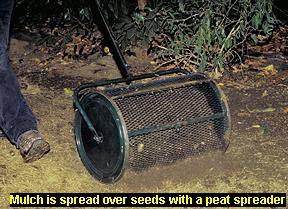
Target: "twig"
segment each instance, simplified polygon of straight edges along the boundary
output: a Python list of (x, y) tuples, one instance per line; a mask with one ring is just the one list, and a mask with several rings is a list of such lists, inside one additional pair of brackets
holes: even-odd
[(190, 19), (194, 17), (199, 16), (201, 17), (205, 12), (201, 12), (203, 13), (199, 13), (191, 15), (189, 17), (182, 19), (171, 20), (172, 22), (177, 23), (181, 22), (185, 22)]
[[(231, 29), (231, 31), (230, 32), (226, 38), (221, 48), (219, 53), (222, 54), (225, 46), (226, 41), (240, 29), (240, 25), (239, 24), (237, 28), (235, 28), (237, 24)], [(239, 22), (240, 21), (236, 22), (239, 23)]]
[(154, 46), (156, 46), (157, 47), (164, 50), (168, 50), (169, 49), (165, 47), (158, 44)]
[[(186, 58), (191, 58), (194, 56), (188, 55), (184, 55), (173, 59), (171, 59), (167, 61), (162, 63), (154, 68), (153, 70), (156, 70), (163, 66), (164, 66), (170, 63), (180, 61), (178, 64), (179, 64), (185, 61), (186, 60), (188, 59)], [(193, 61), (189, 59), (189, 63), (193, 64), (197, 66), (201, 65), (198, 62), (194, 61)]]
[(168, 64), (173, 62), (177, 60), (178, 59), (173, 59), (169, 60), (160, 64), (161, 65), (157, 65), (153, 70), (157, 70), (161, 67)]

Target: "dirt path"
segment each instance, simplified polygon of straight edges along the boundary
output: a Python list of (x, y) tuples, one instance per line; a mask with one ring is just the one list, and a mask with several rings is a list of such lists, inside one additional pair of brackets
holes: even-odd
[(65, 94), (63, 88), (73, 88), (92, 77), (81, 77), (77, 74), (61, 73), (67, 69), (75, 71), (82, 67), (91, 72), (96, 76), (117, 76), (115, 69), (108, 73), (104, 70), (95, 70), (102, 67), (107, 67), (106, 63), (111, 63), (109, 59), (103, 64), (95, 64), (93, 60), (89, 63), (83, 61), (67, 63), (48, 62), (41, 65), (41, 55), (33, 55), (27, 48), (27, 43), (14, 41), (17, 47), (12, 48), (12, 61), (23, 88), (23, 94), (30, 104), (39, 121), (39, 127), (44, 137), (51, 143), (52, 149), (48, 155), (39, 161), (29, 164), (24, 164), (17, 150), (5, 139), (0, 139), (0, 208), (9, 208), (9, 193), (14, 192), (288, 192), (288, 71), (283, 70), (271, 78), (263, 78), (258, 86), (251, 82), (244, 83), (239, 81), (223, 80), (223, 89), (227, 96), (231, 112), (232, 126), (231, 143), (226, 153), (212, 153), (179, 162), (171, 166), (152, 168), (147, 171), (136, 173), (128, 170), (120, 181), (112, 185), (102, 185), (89, 175), (78, 156), (74, 140), (73, 127), (74, 112), (71, 97)]

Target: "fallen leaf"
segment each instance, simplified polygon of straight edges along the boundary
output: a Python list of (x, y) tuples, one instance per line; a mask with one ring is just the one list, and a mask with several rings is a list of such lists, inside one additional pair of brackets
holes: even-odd
[(276, 109), (272, 107), (268, 107), (270, 108), (261, 109), (257, 108), (252, 110), (249, 110), (247, 107), (248, 112), (253, 113), (261, 113), (274, 112)]
[(246, 112), (241, 112), (237, 114), (237, 116), (242, 117), (247, 117), (251, 115), (250, 113)]
[(138, 143), (137, 150), (140, 154), (141, 151), (142, 153), (144, 149), (144, 144), (140, 143), (139, 145)]
[(247, 69), (249, 66), (250, 65), (242, 63), (240, 64), (241, 68), (243, 68)]
[(260, 35), (257, 35), (258, 40), (261, 41), (268, 39), (267, 38), (267, 36), (265, 36), (258, 34)]
[(223, 87), (224, 87), (224, 83), (218, 83), (218, 86)]
[(288, 107), (285, 107), (283, 110), (284, 113), (288, 113)]
[(268, 96), (267, 90), (266, 90), (262, 93), (262, 97), (264, 97)]
[(272, 75), (273, 76), (277, 74), (278, 72), (274, 65), (272, 64), (271, 64), (261, 69), (263, 70), (265, 75)]
[(207, 73), (209, 74), (209, 78), (210, 77), (217, 80), (218, 79), (221, 77), (222, 77), (222, 73), (217, 69), (216, 68), (213, 72)]
[(63, 89), (66, 96), (72, 97), (73, 93), (73, 90), (70, 88), (65, 88)]
[(112, 54), (111, 55), (109, 47), (105, 46), (107, 47), (104, 47), (103, 52), (107, 55), (111, 56)]

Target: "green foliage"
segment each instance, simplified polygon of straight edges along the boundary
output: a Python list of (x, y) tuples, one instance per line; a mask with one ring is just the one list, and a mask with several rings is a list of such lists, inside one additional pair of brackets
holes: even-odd
[(23, 24), (28, 25), (26, 24), (37, 25), (42, 25), (47, 22), (51, 23), (54, 27), (62, 24), (65, 20), (69, 20), (74, 17), (82, 21), (90, 19), (90, 15), (88, 11), (89, 6), (85, 0), (73, 1), (75, 0), (20, 0), (16, 1), (16, 5), (14, 11), (14, 22), (19, 25)]
[[(93, 20), (93, 12), (90, 7), (88, 0), (79, 0), (77, 1), (73, 0), (20, 0), (16, 2), (14, 14), (15, 23), (19, 25), (24, 24), (42, 25), (45, 23), (50, 22), (54, 27), (70, 21), (76, 19), (84, 24), (91, 24)], [(104, 13), (113, 21), (119, 17), (123, 15), (127, 15), (131, 6), (135, 7), (135, 4), (131, 4), (124, 0), (98, 0), (102, 8)]]
[(207, 67), (213, 69), (219, 74), (223, 70), (225, 65), (232, 61), (241, 59), (241, 49), (246, 41), (250, 41), (257, 44), (259, 37), (263, 38), (267, 38), (271, 35), (275, 23), (275, 19), (272, 10), (272, 0), (261, 0), (257, 1), (251, 0), (214, 0), (210, 1), (194, 0), (172, 0), (168, 1), (159, 1), (148, 4), (147, 16), (143, 17), (132, 16), (130, 19), (124, 18), (115, 26), (120, 42), (124, 48), (130, 43), (139, 40), (145, 45), (152, 42), (152, 47), (158, 59), (166, 60), (171, 60), (177, 65), (188, 68), (192, 65), (196, 65), (199, 71), (207, 70)]
[(117, 36), (118, 41), (121, 45), (122, 49), (126, 49), (129, 44), (137, 42), (139, 40), (141, 40), (143, 46), (148, 47), (151, 41), (157, 32), (160, 26), (160, 22), (157, 20), (158, 12), (155, 8), (155, 10), (150, 10), (149, 14), (145, 18), (138, 13), (137, 12), (133, 12), (131, 16), (127, 16), (123, 17), (120, 19), (120, 23), (116, 24), (113, 28), (114, 31)]
[[(197, 66), (197, 71), (204, 71), (208, 69), (214, 69), (214, 72), (223, 72), (224, 66), (235, 60), (241, 60), (244, 46), (247, 41), (256, 44), (272, 34), (275, 22), (275, 18), (272, 12), (272, 0), (213, 0), (209, 1), (197, 0), (149, 0), (145, 10), (146, 16), (140, 15), (137, 6), (137, 0), (99, 0), (105, 14), (111, 24), (122, 49), (126, 49), (129, 45), (140, 43), (154, 53), (157, 59), (163, 60), (167, 63), (172, 63), (185, 68), (193, 68), (190, 66)], [(91, 8), (89, 6), (89, 1), (83, 0), (76, 1), (72, 0), (18, 0), (15, 13), (18, 15), (18, 22), (27, 24), (27, 22), (46, 23), (48, 19), (50, 24), (54, 24), (54, 27), (66, 21), (73, 21), (80, 25), (87, 31), (87, 24), (92, 25), (93, 21)]]

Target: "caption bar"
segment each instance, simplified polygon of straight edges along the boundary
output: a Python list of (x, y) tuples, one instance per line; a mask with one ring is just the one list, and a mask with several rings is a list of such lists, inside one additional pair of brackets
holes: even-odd
[(10, 206), (13, 207), (286, 207), (286, 193), (117, 193), (70, 193), (72, 194), (64, 193), (10, 193)]

